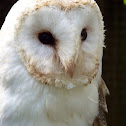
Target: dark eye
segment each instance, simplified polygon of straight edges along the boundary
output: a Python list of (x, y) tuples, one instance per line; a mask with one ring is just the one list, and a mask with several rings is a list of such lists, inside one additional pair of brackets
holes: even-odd
[(50, 32), (41, 32), (43, 33), (39, 33), (38, 38), (41, 43), (47, 45), (54, 46), (55, 44), (55, 39), (54, 38)]
[(81, 33), (81, 39), (82, 41), (86, 40), (87, 36), (87, 32), (86, 29), (83, 29)]

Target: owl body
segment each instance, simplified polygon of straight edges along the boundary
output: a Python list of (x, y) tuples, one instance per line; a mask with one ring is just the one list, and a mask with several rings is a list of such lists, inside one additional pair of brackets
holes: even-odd
[(93, 126), (95, 120), (99, 113), (99, 87), (101, 82), (102, 52), (104, 44), (104, 28), (101, 13), (96, 3), (92, 0), (41, 0), (19, 0), (12, 8), (5, 20), (0, 32), (0, 125), (3, 126), (71, 126)]
[[(56, 89), (55, 87), (41, 86), (36, 86), (40, 84), (34, 82), (30, 77), (26, 79), (27, 78), (20, 77), (20, 74), (22, 75), (22, 73), (21, 73), (16, 76), (15, 76), (14, 80), (18, 78), (18, 82), (17, 81), (15, 82), (11, 81), (8, 83), (12, 84), (13, 82), (13, 86), (12, 88), (8, 88), (8, 90), (4, 89), (4, 92), (2, 92), (1, 115), (1, 125), (4, 126), (10, 126), (10, 124), (14, 126), (21, 126), (25, 125), (29, 126), (33, 125), (38, 126), (78, 126), (76, 125), (83, 126), (92, 126), (93, 122), (95, 118), (98, 114), (98, 92), (96, 86), (92, 86), (90, 85), (85, 88), (83, 87), (79, 87), (75, 89), (67, 90), (69, 89), (59, 89), (61, 88)], [(17, 82), (19, 87), (15, 90), (15, 85), (17, 84)], [(22, 70), (23, 74), (27, 75), (24, 71)], [(25, 85), (29, 84), (29, 86), (28, 87)], [(18, 73), (19, 71), (17, 67)], [(89, 91), (91, 90), (92, 92)]]

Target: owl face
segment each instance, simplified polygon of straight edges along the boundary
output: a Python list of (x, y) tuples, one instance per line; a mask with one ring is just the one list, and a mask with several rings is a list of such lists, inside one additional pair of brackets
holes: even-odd
[(17, 53), (20, 59), (24, 65), (29, 74), (38, 81), (39, 81), (45, 84), (58, 86), (71, 87), (75, 87), (78, 85), (89, 84), (98, 74), (101, 70), (101, 64), (103, 41), (104, 37), (103, 32), (103, 26), (102, 17), (98, 7), (94, 1), (83, 0), (81, 1), (40, 1), (32, 2), (32, 5), (29, 3), (31, 0), (27, 1), (25, 7), (20, 13), (17, 17), (17, 21), (14, 28), (16, 33), (14, 37), (14, 41), (17, 49)]

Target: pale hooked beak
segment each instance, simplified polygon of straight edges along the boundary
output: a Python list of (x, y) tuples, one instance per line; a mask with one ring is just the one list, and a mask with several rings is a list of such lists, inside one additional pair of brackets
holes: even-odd
[(68, 73), (72, 79), (72, 76), (73, 78), (75, 68), (75, 64), (71, 63), (69, 63), (68, 66), (64, 67), (63, 69), (67, 75)]
[(71, 43), (69, 43), (69, 46), (66, 46), (66, 44), (62, 45), (62, 48), (58, 49), (60, 50), (58, 54), (60, 61), (60, 63), (61, 67), (65, 74), (67, 74), (72, 78), (73, 78), (75, 70), (77, 64), (77, 60), (80, 52), (80, 44), (79, 39), (76, 38), (75, 41), (71, 41)]

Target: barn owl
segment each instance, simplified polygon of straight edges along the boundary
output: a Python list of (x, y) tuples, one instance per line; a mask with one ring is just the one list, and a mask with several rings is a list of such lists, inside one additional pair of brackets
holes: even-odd
[(104, 25), (100, 9), (94, 0), (19, 0), (12, 8), (6, 18), (0, 32), (0, 126), (105, 126), (106, 124), (104, 117), (104, 113), (107, 109), (105, 101), (105, 95), (109, 92), (104, 82), (101, 77), (102, 65), (102, 58), (104, 43)]

